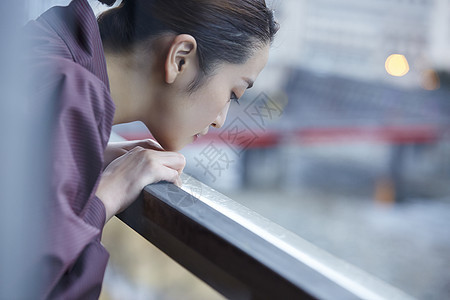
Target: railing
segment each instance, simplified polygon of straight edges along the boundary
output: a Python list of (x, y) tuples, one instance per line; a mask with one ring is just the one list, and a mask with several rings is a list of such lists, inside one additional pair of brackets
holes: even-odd
[(412, 299), (410, 296), (310, 244), (299, 237), (212, 189), (191, 177), (183, 175), (183, 188), (167, 183), (160, 183), (147, 186), (137, 201), (118, 217), (141, 235), (187, 269), (226, 297), (232, 299), (407, 299)]

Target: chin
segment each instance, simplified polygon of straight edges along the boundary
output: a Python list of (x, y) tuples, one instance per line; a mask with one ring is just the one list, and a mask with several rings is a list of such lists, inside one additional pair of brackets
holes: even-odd
[(152, 134), (155, 139), (162, 147), (165, 151), (167, 151), (176, 152), (180, 150), (185, 146), (184, 144), (180, 142), (180, 140), (168, 138), (164, 136), (160, 136), (157, 132), (153, 133)]
[(160, 143), (161, 145), (166, 151), (177, 152), (183, 149), (189, 142), (179, 141), (172, 141), (170, 142)]

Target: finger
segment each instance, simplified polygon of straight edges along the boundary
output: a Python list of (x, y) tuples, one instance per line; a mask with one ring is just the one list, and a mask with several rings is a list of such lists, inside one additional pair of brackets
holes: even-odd
[(178, 177), (175, 183), (175, 185), (179, 186), (177, 187), (182, 187), (182, 183), (183, 185), (182, 180), (180, 177)]
[(164, 151), (164, 148), (155, 140), (151, 139), (148, 139), (140, 141), (139, 145), (147, 149), (151, 149), (159, 151)]
[(183, 156), (183, 155), (177, 152), (167, 151), (160, 151), (149, 149), (147, 150), (149, 151), (153, 151), (157, 153), (157, 155), (161, 156), (162, 157), (168, 157), (175, 156), (175, 157), (179, 156)]
[(163, 165), (170, 168), (174, 169), (180, 174), (181, 174), (186, 164), (186, 160), (184, 156), (180, 154), (176, 153), (175, 152), (176, 155), (164, 157), (164, 160)]
[(182, 172), (186, 164), (186, 160), (184, 156), (181, 154), (176, 152), (160, 151), (150, 150), (146, 150), (146, 154), (148, 155), (148, 159), (150, 160), (155, 157), (157, 157), (159, 161), (160, 159), (161, 164), (167, 167), (177, 170), (178, 172)]
[(150, 149), (158, 151), (164, 151), (164, 150), (160, 144), (156, 141), (151, 139), (147, 139), (143, 140), (138, 140), (122, 142), (111, 143), (109, 144), (114, 145), (128, 151), (130, 151), (136, 147), (141, 147), (146, 149)]
[(160, 181), (164, 181), (171, 182), (176, 184), (178, 180), (179, 176), (178, 172), (175, 170), (170, 168), (164, 167), (163, 167), (159, 170), (158, 171), (158, 177), (156, 182)]
[(142, 148), (144, 147), (138, 146), (133, 147), (131, 150), (130, 149), (128, 153), (130, 154), (138, 152), (142, 152), (146, 150), (147, 149)]

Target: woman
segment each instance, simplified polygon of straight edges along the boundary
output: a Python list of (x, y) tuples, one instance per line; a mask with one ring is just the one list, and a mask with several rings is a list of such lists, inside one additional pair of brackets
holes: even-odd
[[(44, 298), (98, 298), (108, 255), (100, 243), (103, 226), (110, 218), (124, 209), (135, 200), (145, 185), (164, 180), (180, 184), (179, 177), (185, 164), (184, 156), (176, 152), (202, 135), (206, 134), (210, 126), (220, 128), (224, 123), (230, 103), (238, 100), (253, 83), (267, 62), (269, 47), (277, 30), (272, 14), (263, 0), (123, 0), (120, 6), (104, 13), (96, 20), (86, 0), (75, 0), (67, 7), (54, 7), (26, 26), (27, 37), (32, 41), (32, 54), (29, 59), (34, 95), (39, 104), (55, 108), (55, 125), (52, 152), (52, 193), (54, 197), (49, 203), (49, 236), (42, 254), (45, 283)], [(157, 141), (142, 141), (107, 145), (112, 124), (141, 120), (149, 129)], [(114, 0), (99, 0), (108, 5), (114, 4)]]

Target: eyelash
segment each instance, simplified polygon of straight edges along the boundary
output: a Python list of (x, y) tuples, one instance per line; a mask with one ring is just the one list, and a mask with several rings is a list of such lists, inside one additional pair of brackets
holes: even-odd
[(240, 105), (239, 99), (234, 92), (232, 92), (230, 98), (230, 99), (234, 101), (239, 105)]

